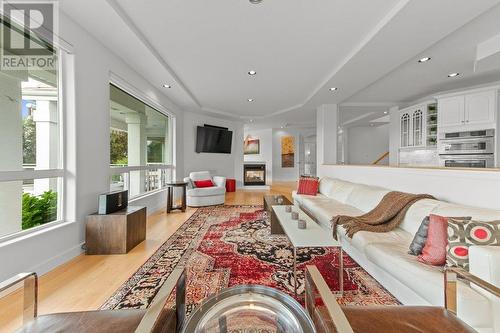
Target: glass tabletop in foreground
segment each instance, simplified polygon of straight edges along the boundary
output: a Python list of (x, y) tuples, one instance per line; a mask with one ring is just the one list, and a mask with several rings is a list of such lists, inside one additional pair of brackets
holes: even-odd
[(254, 285), (243, 285), (229, 288), (209, 298), (195, 310), (184, 327), (183, 332), (207, 333), (238, 332), (271, 332), (303, 333), (316, 332), (311, 319), (300, 304), (290, 296), (270, 287)]

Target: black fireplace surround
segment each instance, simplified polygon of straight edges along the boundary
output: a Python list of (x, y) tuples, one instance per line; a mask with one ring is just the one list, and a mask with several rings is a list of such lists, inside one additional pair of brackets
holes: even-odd
[(244, 164), (244, 173), (243, 177), (245, 186), (259, 186), (266, 185), (266, 164)]

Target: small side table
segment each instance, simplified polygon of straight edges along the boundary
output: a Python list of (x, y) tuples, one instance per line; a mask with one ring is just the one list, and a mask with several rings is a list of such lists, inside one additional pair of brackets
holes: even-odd
[[(166, 183), (167, 187), (167, 208), (166, 212), (169, 213), (173, 210), (180, 210), (183, 212), (187, 211), (186, 210), (186, 195), (187, 187), (188, 183), (183, 181), (172, 181), (174, 182), (170, 182)], [(174, 193), (174, 188), (176, 188), (177, 187), (181, 187), (182, 189), (182, 201), (181, 206), (175, 206), (173, 205)]]
[(236, 183), (235, 179), (231, 179), (230, 178), (226, 179), (226, 192), (235, 192), (236, 188)]

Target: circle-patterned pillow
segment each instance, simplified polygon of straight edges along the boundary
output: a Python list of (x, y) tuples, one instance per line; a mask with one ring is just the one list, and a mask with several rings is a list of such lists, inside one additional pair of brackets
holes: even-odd
[(461, 267), (469, 271), (469, 247), (473, 245), (500, 246), (500, 221), (485, 222), (472, 220), (458, 220), (451, 218), (448, 221), (448, 235), (447, 258), (447, 265)]

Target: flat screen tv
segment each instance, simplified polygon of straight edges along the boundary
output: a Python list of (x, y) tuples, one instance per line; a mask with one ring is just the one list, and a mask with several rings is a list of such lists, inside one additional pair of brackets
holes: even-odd
[(220, 153), (229, 154), (231, 153), (232, 137), (232, 132), (224, 128), (208, 126), (198, 126), (197, 129), (196, 152), (199, 153)]

